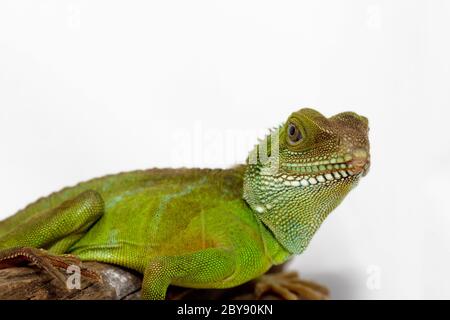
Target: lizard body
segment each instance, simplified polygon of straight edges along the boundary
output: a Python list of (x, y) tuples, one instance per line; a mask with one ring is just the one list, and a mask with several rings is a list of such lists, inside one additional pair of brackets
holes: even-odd
[(155, 169), (122, 173), (94, 179), (62, 190), (39, 200), (0, 223), (0, 267), (8, 267), (18, 254), (28, 259), (30, 254), (20, 250), (24, 248), (42, 248), (47, 250), (53, 264), (65, 265), (57, 257), (69, 252), (83, 261), (96, 261), (114, 264), (136, 270), (144, 275), (142, 297), (152, 299), (163, 299), (169, 285), (197, 288), (222, 288), (233, 287), (260, 276), (272, 266), (283, 263), (290, 257), (303, 251), (322, 222), (367, 171), (369, 164), (368, 119), (351, 112), (342, 113), (328, 119), (313, 109), (303, 109), (292, 114), (285, 123), (276, 129), (255, 147), (246, 164), (227, 169)]

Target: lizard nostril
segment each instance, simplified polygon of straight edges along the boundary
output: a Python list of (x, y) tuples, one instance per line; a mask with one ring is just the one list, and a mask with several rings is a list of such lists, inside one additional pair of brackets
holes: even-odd
[(355, 173), (356, 172), (360, 172), (365, 171), (369, 169), (370, 163), (369, 153), (364, 149), (360, 148), (353, 151), (352, 156), (352, 160), (351, 162), (354, 168)]
[(356, 159), (367, 159), (368, 157), (368, 152), (364, 149), (357, 149), (353, 151), (353, 157)]

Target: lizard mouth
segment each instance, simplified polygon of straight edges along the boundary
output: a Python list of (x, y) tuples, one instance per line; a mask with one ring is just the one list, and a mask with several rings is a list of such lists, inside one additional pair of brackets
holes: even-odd
[(305, 163), (287, 163), (282, 166), (287, 171), (292, 173), (298, 178), (291, 180), (291, 184), (296, 185), (295, 181), (299, 181), (300, 185), (305, 186), (331, 181), (343, 179), (356, 176), (364, 176), (367, 174), (370, 167), (370, 158), (368, 152), (363, 149), (357, 149), (350, 153), (346, 153), (345, 155), (325, 160), (320, 160), (315, 162)]

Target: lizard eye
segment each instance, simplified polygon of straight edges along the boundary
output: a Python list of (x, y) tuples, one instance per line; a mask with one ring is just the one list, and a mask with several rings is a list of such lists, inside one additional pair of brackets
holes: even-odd
[(290, 123), (287, 128), (288, 140), (290, 144), (295, 144), (302, 140), (302, 135), (300, 131), (294, 124)]

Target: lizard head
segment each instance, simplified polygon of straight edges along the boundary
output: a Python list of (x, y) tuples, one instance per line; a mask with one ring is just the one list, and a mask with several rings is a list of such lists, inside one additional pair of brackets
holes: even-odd
[(328, 118), (313, 109), (302, 109), (291, 114), (285, 123), (274, 130), (256, 146), (247, 160), (247, 167), (244, 180), (244, 198), (263, 223), (269, 228), (280, 243), (291, 253), (301, 253), (307, 246), (314, 234), (328, 215), (368, 171), (370, 163), (368, 132), (368, 119), (353, 112), (343, 112)]

